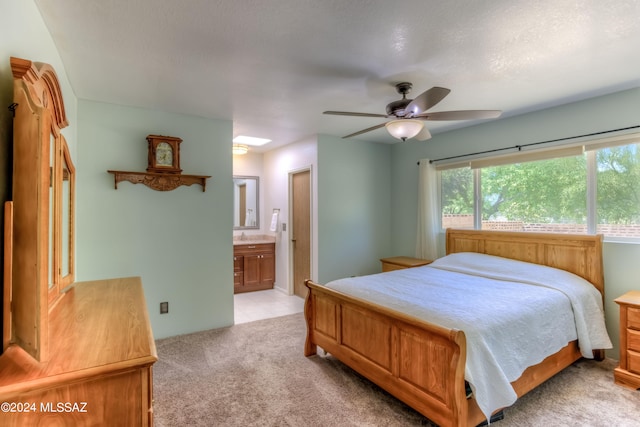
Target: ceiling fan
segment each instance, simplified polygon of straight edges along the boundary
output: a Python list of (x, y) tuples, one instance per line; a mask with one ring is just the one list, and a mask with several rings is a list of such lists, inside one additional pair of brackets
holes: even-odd
[(384, 126), (393, 137), (403, 140), (413, 138), (423, 141), (432, 137), (423, 122), (427, 120), (442, 121), (483, 119), (498, 118), (501, 114), (501, 110), (468, 110), (433, 112), (426, 112), (437, 104), (450, 93), (450, 89), (439, 87), (433, 87), (424, 92), (414, 99), (409, 99), (405, 96), (412, 90), (412, 83), (402, 82), (395, 85), (397, 92), (402, 95), (402, 99), (389, 103), (386, 107), (386, 114), (381, 114), (335, 111), (324, 111), (323, 114), (363, 117), (393, 118), (393, 120), (361, 130), (343, 137), (348, 138), (378, 129)]

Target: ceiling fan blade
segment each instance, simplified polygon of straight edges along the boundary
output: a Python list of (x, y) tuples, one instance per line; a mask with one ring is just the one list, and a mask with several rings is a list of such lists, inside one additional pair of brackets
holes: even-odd
[(405, 111), (415, 116), (426, 111), (436, 105), (450, 93), (450, 89), (439, 87), (432, 87), (432, 88), (424, 92), (410, 102), (405, 109)]
[(414, 138), (415, 139), (419, 141), (423, 141), (427, 140), (431, 138), (431, 135), (429, 130), (425, 125), (422, 129)]
[(449, 111), (426, 113), (421, 114), (416, 117), (427, 120), (440, 121), (468, 120), (481, 119), (488, 119), (497, 118), (501, 115), (502, 111), (498, 110), (461, 110), (457, 111)]
[(324, 111), (323, 114), (336, 115), (349, 116), (368, 117), (385, 118), (389, 116), (383, 114), (363, 113), (354, 112), (332, 111)]
[(342, 137), (343, 139), (348, 138), (355, 136), (372, 131), (380, 128), (385, 126), (385, 123), (381, 123), (383, 124), (376, 125), (362, 130)]

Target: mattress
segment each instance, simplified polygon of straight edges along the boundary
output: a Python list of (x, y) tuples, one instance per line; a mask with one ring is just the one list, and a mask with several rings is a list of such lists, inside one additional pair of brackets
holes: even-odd
[(467, 358), (465, 376), (481, 409), (488, 419), (493, 411), (514, 404), (517, 396), (510, 383), (518, 379), (527, 367), (535, 365), (577, 339), (583, 357), (592, 358), (592, 349), (604, 349), (612, 346), (605, 327), (601, 296), (595, 287), (585, 280), (571, 273), (549, 267), (477, 253), (455, 253), (439, 259), (426, 266), (371, 275), (341, 279), (330, 282), (326, 286), (342, 292), (447, 328), (463, 330), (467, 340)]

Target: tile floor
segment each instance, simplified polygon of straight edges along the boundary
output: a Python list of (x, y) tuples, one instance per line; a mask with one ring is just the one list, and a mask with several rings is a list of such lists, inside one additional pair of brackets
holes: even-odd
[(263, 319), (277, 317), (302, 312), (305, 300), (295, 295), (289, 296), (279, 290), (271, 289), (268, 290), (234, 294), (234, 320), (235, 324), (245, 323)]

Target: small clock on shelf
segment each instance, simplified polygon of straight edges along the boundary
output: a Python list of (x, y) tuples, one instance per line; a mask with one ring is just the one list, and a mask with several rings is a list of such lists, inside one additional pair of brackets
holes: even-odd
[(180, 163), (180, 145), (182, 139), (174, 137), (155, 135), (147, 135), (148, 144), (148, 163), (147, 172), (156, 173), (181, 174)]
[(200, 184), (204, 193), (206, 186), (206, 180), (212, 176), (182, 174), (182, 169), (180, 169), (180, 145), (182, 139), (174, 137), (155, 135), (147, 135), (148, 147), (148, 166), (145, 172), (109, 170), (107, 172), (114, 175), (114, 186), (117, 190), (119, 182), (126, 181), (136, 184), (143, 184), (150, 188), (159, 191), (170, 191), (184, 185), (189, 186), (193, 184)]

